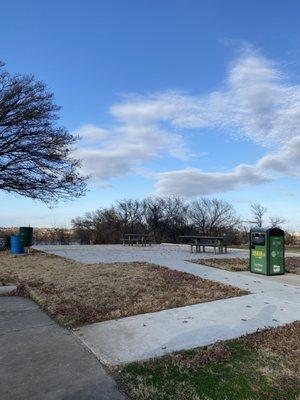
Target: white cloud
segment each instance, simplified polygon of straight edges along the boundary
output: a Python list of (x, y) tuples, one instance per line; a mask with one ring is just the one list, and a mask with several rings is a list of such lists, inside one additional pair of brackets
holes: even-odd
[(277, 172), (281, 174), (300, 177), (300, 135), (293, 138), (284, 146), (280, 150), (273, 154), (269, 154), (265, 156), (258, 161), (257, 166), (262, 169), (272, 170)]
[(171, 133), (150, 125), (146, 125), (138, 127), (134, 125), (113, 126), (110, 131), (90, 125), (85, 125), (76, 131), (82, 138), (77, 149), (73, 153), (74, 156), (82, 160), (82, 172), (91, 176), (94, 186), (98, 180), (97, 186), (102, 187), (111, 187), (105, 182), (111, 178), (124, 176), (129, 173), (135, 172), (138, 167), (151, 160), (168, 155), (174, 158), (183, 160), (186, 159), (186, 150), (180, 135)]
[(113, 116), (120, 121), (127, 123), (133, 121), (139, 125), (146, 123), (168, 122), (171, 127), (180, 129), (191, 128), (204, 128), (211, 127), (220, 129), (227, 134), (247, 138), (261, 145), (268, 146), (283, 142), (296, 134), (300, 134), (299, 128), (300, 124), (300, 86), (288, 83), (276, 64), (257, 53), (247, 51), (231, 65), (223, 90), (212, 92), (206, 95), (191, 96), (174, 91), (156, 93), (145, 96), (131, 96), (125, 99), (123, 103), (113, 106), (111, 111)]
[(189, 95), (176, 91), (157, 92), (144, 95), (128, 95), (120, 102), (111, 106), (110, 113), (114, 120), (108, 130), (91, 125), (85, 125), (77, 131), (83, 138), (80, 147), (74, 154), (83, 159), (83, 171), (90, 174), (103, 188), (111, 178), (124, 176), (129, 173), (136, 173), (143, 170), (147, 161), (169, 157), (185, 161), (194, 156), (196, 152), (186, 149), (184, 137), (188, 129), (194, 129), (196, 134), (203, 128), (211, 128), (226, 135), (249, 140), (267, 148), (271, 148), (272, 152), (261, 159), (253, 166), (239, 165), (231, 172), (207, 172), (196, 169), (184, 169), (158, 174), (157, 190), (161, 193), (175, 193), (185, 195), (206, 194), (234, 190), (246, 184), (259, 184), (267, 181), (271, 178), (265, 176), (263, 171), (275, 171), (284, 174), (297, 175), (300, 167), (300, 86), (288, 82), (276, 63), (264, 57), (257, 51), (247, 49), (231, 65), (221, 90), (217, 90), (207, 94)]
[(159, 178), (156, 187), (158, 193), (164, 195), (172, 193), (173, 194), (186, 197), (192, 197), (230, 191), (235, 190), (248, 185), (256, 185), (265, 183), (271, 180), (269, 176), (262, 174), (261, 171), (256, 171), (254, 167), (242, 164), (235, 168), (232, 172), (220, 173), (208, 173), (195, 168), (189, 168), (181, 170), (167, 172), (159, 174)]
[(105, 129), (101, 128), (98, 127), (92, 124), (85, 124), (87, 125), (83, 125), (78, 129), (77, 129), (75, 133), (83, 140), (88, 140), (99, 141), (97, 140), (102, 139), (105, 137), (109, 134), (109, 131)]

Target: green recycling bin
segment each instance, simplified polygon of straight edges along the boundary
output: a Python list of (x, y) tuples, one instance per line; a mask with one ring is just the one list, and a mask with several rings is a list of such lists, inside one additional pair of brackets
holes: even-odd
[(24, 247), (28, 247), (32, 246), (33, 240), (33, 228), (31, 227), (20, 227), (19, 230), (20, 242), (23, 248)]
[(250, 263), (249, 267), (251, 272), (270, 276), (271, 275), (280, 275), (285, 273), (285, 256), (284, 252), (285, 246), (284, 235), (284, 231), (278, 228), (254, 228), (250, 230), (250, 242), (249, 246), (250, 256)]

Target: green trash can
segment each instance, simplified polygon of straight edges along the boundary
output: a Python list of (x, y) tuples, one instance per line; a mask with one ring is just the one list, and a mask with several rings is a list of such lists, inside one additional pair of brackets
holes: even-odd
[(254, 228), (250, 230), (250, 239), (249, 244), (250, 260), (249, 267), (251, 272), (270, 276), (271, 275), (280, 275), (285, 273), (285, 258), (284, 249), (285, 251), (284, 231), (278, 228)]
[(28, 247), (32, 246), (33, 242), (33, 228), (31, 227), (20, 227), (19, 230), (20, 242), (22, 247)]

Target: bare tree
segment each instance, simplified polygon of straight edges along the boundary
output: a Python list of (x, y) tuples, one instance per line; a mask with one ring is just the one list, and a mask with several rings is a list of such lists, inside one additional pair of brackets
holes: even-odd
[(74, 232), (74, 238), (82, 244), (97, 244), (114, 243), (118, 243), (120, 238), (120, 222), (118, 216), (114, 207), (109, 208), (103, 208), (91, 213), (86, 213), (84, 217), (78, 217), (72, 220), (72, 225)]
[(92, 222), (87, 216), (81, 217), (77, 217), (71, 221), (74, 232), (74, 236), (75, 240), (79, 242), (81, 244), (91, 244), (93, 241), (93, 233)]
[(0, 189), (48, 203), (80, 196), (86, 192), (85, 179), (78, 174), (79, 161), (70, 156), (71, 149), (77, 139), (64, 128), (57, 125), (59, 107), (53, 103), (53, 94), (49, 92), (43, 82), (36, 81), (32, 75), (11, 75), (2, 68), (4, 64), (0, 62)]
[(118, 201), (115, 207), (120, 223), (121, 227), (122, 235), (128, 231), (128, 233), (133, 233), (137, 230), (139, 230), (139, 228), (142, 224), (142, 213), (143, 209), (142, 204), (138, 200), (127, 199)]
[(273, 228), (280, 228), (282, 225), (286, 223), (286, 219), (282, 217), (276, 216), (270, 216), (269, 221), (270, 226)]
[(142, 204), (143, 208), (143, 217), (144, 221), (147, 231), (152, 233), (154, 235), (155, 239), (159, 239), (160, 235), (160, 230), (161, 230), (164, 217), (165, 208), (166, 204), (164, 199), (160, 197), (149, 197), (144, 200)]
[(50, 231), (50, 242), (53, 243), (63, 245), (69, 245), (72, 239), (70, 230), (66, 228), (60, 227), (56, 227), (58, 228), (52, 228)]
[(113, 207), (102, 209), (101, 214), (101, 222), (98, 226), (98, 237), (100, 232), (100, 241), (97, 243), (119, 243), (121, 235), (121, 225), (122, 221), (121, 221), (117, 212), (114, 206)]
[(288, 245), (296, 245), (298, 243), (298, 239), (294, 232), (285, 232), (285, 244)]
[(187, 225), (187, 216), (188, 206), (184, 200), (179, 197), (175, 196), (168, 196), (163, 199), (164, 203), (164, 212), (162, 224), (162, 235), (165, 235), (166, 240), (174, 242), (177, 241), (178, 236), (186, 233)]
[(263, 226), (263, 218), (267, 211), (267, 208), (263, 206), (258, 203), (253, 203), (252, 205), (251, 203), (251, 208), (252, 220), (248, 222), (252, 223), (250, 224), (255, 224), (256, 226), (261, 227)]
[(217, 199), (200, 198), (192, 203), (189, 209), (189, 217), (191, 222), (197, 231), (201, 234), (210, 236), (218, 234), (223, 233), (237, 227), (240, 221), (232, 205), (224, 201)]

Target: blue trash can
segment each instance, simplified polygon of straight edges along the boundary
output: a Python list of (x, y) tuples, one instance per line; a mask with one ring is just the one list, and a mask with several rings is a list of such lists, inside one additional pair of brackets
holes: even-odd
[(11, 254), (24, 254), (24, 247), (21, 246), (20, 237), (19, 235), (13, 235), (10, 237), (11, 243)]

